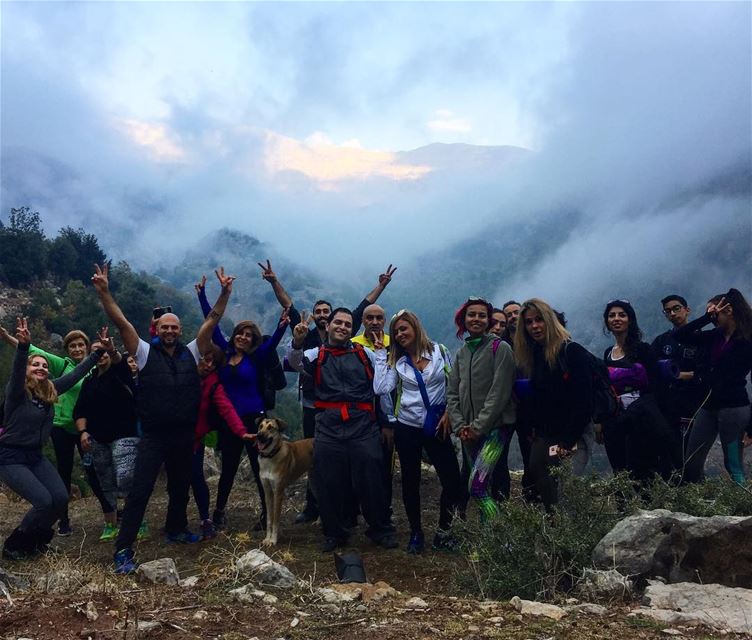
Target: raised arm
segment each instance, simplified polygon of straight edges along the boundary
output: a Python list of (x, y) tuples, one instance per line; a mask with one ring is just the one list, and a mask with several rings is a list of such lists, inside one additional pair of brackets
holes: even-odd
[(8, 332), (5, 328), (0, 326), (0, 341), (4, 342), (14, 348), (18, 347), (18, 340)]
[(391, 281), (393, 274), (398, 269), (390, 264), (387, 268), (385, 272), (380, 274), (378, 278), (378, 284), (365, 297), (369, 304), (375, 303), (386, 287)]
[(235, 276), (224, 275), (224, 267), (220, 267), (219, 271), (214, 271), (221, 285), (221, 292), (214, 306), (207, 316), (198, 333), (197, 338), (197, 345), (200, 353), (203, 354), (208, 351), (212, 340), (211, 336), (218, 323), (225, 311), (232, 290), (232, 286)]
[(23, 318), (17, 318), (17, 323), (15, 343), (17, 345), (10, 376), (6, 387), (5, 400), (5, 414), (6, 418), (10, 415), (17, 405), (24, 401), (25, 389), (26, 371), (29, 353), (30, 339), (30, 334), (28, 327), (27, 318)]
[[(208, 301), (205, 290), (206, 276), (202, 275), (201, 281), (194, 285), (204, 318), (208, 316), (212, 309), (212, 308)], [(227, 349), (228, 346), (228, 342), (217, 323), (212, 334), (212, 341), (223, 349)]]
[(280, 305), (285, 309), (289, 309), (292, 305), (292, 299), (281, 284), (272, 268), (271, 262), (267, 258), (266, 265), (262, 263), (257, 263), (261, 270), (261, 277), (271, 284), (274, 293)]
[(95, 265), (95, 272), (91, 279), (93, 285), (99, 297), (106, 314), (115, 325), (119, 331), (125, 347), (128, 352), (132, 354), (136, 354), (139, 343), (139, 336), (132, 324), (129, 322), (116, 302), (109, 289), (109, 264), (105, 263), (102, 267)]
[(283, 309), (277, 327), (272, 335), (257, 348), (258, 357), (261, 361), (265, 361), (270, 355), (272, 351), (276, 350), (290, 321), (287, 309)]

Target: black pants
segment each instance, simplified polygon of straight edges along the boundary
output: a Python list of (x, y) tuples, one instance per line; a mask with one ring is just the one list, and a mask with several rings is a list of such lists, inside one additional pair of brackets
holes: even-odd
[(550, 473), (550, 468), (560, 465), (558, 456), (553, 457), (549, 456), (549, 447), (559, 444), (557, 440), (540, 437), (535, 437), (530, 445), (530, 453), (528, 469), (529, 486), (541, 500), (547, 509), (558, 502), (558, 485), (556, 480)]
[[(258, 454), (258, 450), (253, 442), (240, 439), (225, 426), (219, 433), (219, 448), (221, 455), (221, 469), (217, 492), (216, 509), (224, 512), (235, 479), (242, 455), (244, 449), (247, 453), (260, 498), (262, 519), (266, 517), (266, 506), (263, 488), (260, 477)], [(252, 414), (241, 417), (248, 433), (257, 433), (258, 429), (256, 421), (260, 414)]]
[(435, 469), (442, 487), (438, 528), (445, 531), (450, 527), (454, 511), (459, 508), (461, 497), (461, 479), (459, 466), (454, 448), (449, 438), (442, 440), (427, 435), (422, 428), (412, 427), (398, 422), (395, 429), (395, 444), (400, 463), (403, 501), (412, 532), (422, 531), (420, 499), (421, 465), (422, 450), (425, 449), (431, 463)]
[(116, 551), (132, 547), (135, 540), (162, 465), (164, 463), (167, 476), (168, 506), (166, 518), (165, 529), (168, 534), (178, 534), (187, 528), (187, 508), (191, 479), (194, 437), (194, 424), (182, 428), (160, 433), (145, 433), (139, 442), (134, 474), (133, 485), (125, 503), (120, 530), (116, 543)]
[(314, 460), (312, 474), (314, 489), (317, 497), (323, 532), (326, 537), (344, 540), (348, 537), (347, 523), (353, 492), (359, 502), (364, 517), (369, 526), (368, 536), (376, 541), (394, 530), (388, 523), (387, 507), (383, 479), (383, 455), (379, 430), (367, 412), (353, 411), (349, 420), (342, 423), (337, 410), (326, 410), (317, 415), (316, 433), (314, 441)]
[[(83, 458), (83, 452), (81, 448), (79, 435), (68, 432), (64, 428), (55, 426), (50, 433), (56, 458), (58, 472), (68, 493), (70, 492), (75, 449), (78, 449), (79, 457)], [(93, 466), (84, 466), (83, 468), (89, 485), (100, 503), (103, 513), (110, 513), (116, 510), (116, 505), (110, 505), (103, 493)], [(69, 524), (68, 505), (67, 502), (59, 521), (63, 524)]]

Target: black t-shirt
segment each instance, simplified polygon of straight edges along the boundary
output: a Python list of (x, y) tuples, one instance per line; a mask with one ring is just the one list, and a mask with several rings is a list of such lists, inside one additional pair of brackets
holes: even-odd
[[(672, 331), (668, 331), (655, 338), (651, 346), (658, 360), (668, 359), (678, 366), (681, 372), (693, 372), (697, 371), (700, 353), (700, 347), (696, 345), (684, 343), (677, 341)], [(670, 382), (670, 387), (692, 389), (700, 386), (699, 377), (689, 380), (675, 380)]]

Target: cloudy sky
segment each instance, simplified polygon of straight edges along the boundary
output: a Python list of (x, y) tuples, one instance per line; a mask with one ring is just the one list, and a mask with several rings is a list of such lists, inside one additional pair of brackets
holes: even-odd
[[(581, 209), (594, 224), (630, 213), (649, 217), (672, 197), (735, 172), (748, 184), (750, 169), (750, 4), (746, 2), (380, 3), (3, 2), (2, 10), (2, 218), (10, 207), (27, 204), (40, 211), (51, 234), (64, 224), (83, 225), (100, 236), (110, 253), (136, 264), (169, 254), (220, 225), (238, 228), (271, 243), (277, 251), (309, 259), (323, 248), (346, 263), (356, 243), (375, 251), (359, 252), (365, 262), (381, 263), (385, 228), (390, 229), (390, 261), (399, 262), (416, 253), (416, 234), (431, 226), (431, 242), (446, 244), (502, 218), (511, 224), (560, 208)], [(422, 154), (401, 153), (435, 143), (522, 147), (530, 153), (509, 157), (509, 149), (482, 158), (464, 148), (448, 158), (434, 148)], [(738, 222), (750, 204), (748, 194), (718, 214)]]

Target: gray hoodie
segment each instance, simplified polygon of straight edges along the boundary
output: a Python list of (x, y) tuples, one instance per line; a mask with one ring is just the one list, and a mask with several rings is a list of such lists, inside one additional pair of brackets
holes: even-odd
[[(455, 433), (464, 425), (470, 426), (474, 431), (483, 436), (504, 424), (513, 424), (516, 419), (516, 407), (512, 397), (512, 390), (515, 377), (515, 364), (512, 351), (508, 344), (492, 335), (487, 334), (482, 339), (476, 350), (472, 351), (467, 344), (463, 345), (456, 354), (453, 367), (449, 375), (447, 387), (447, 407), (452, 428)], [(496, 349), (494, 354), (494, 342), (496, 342)]]

